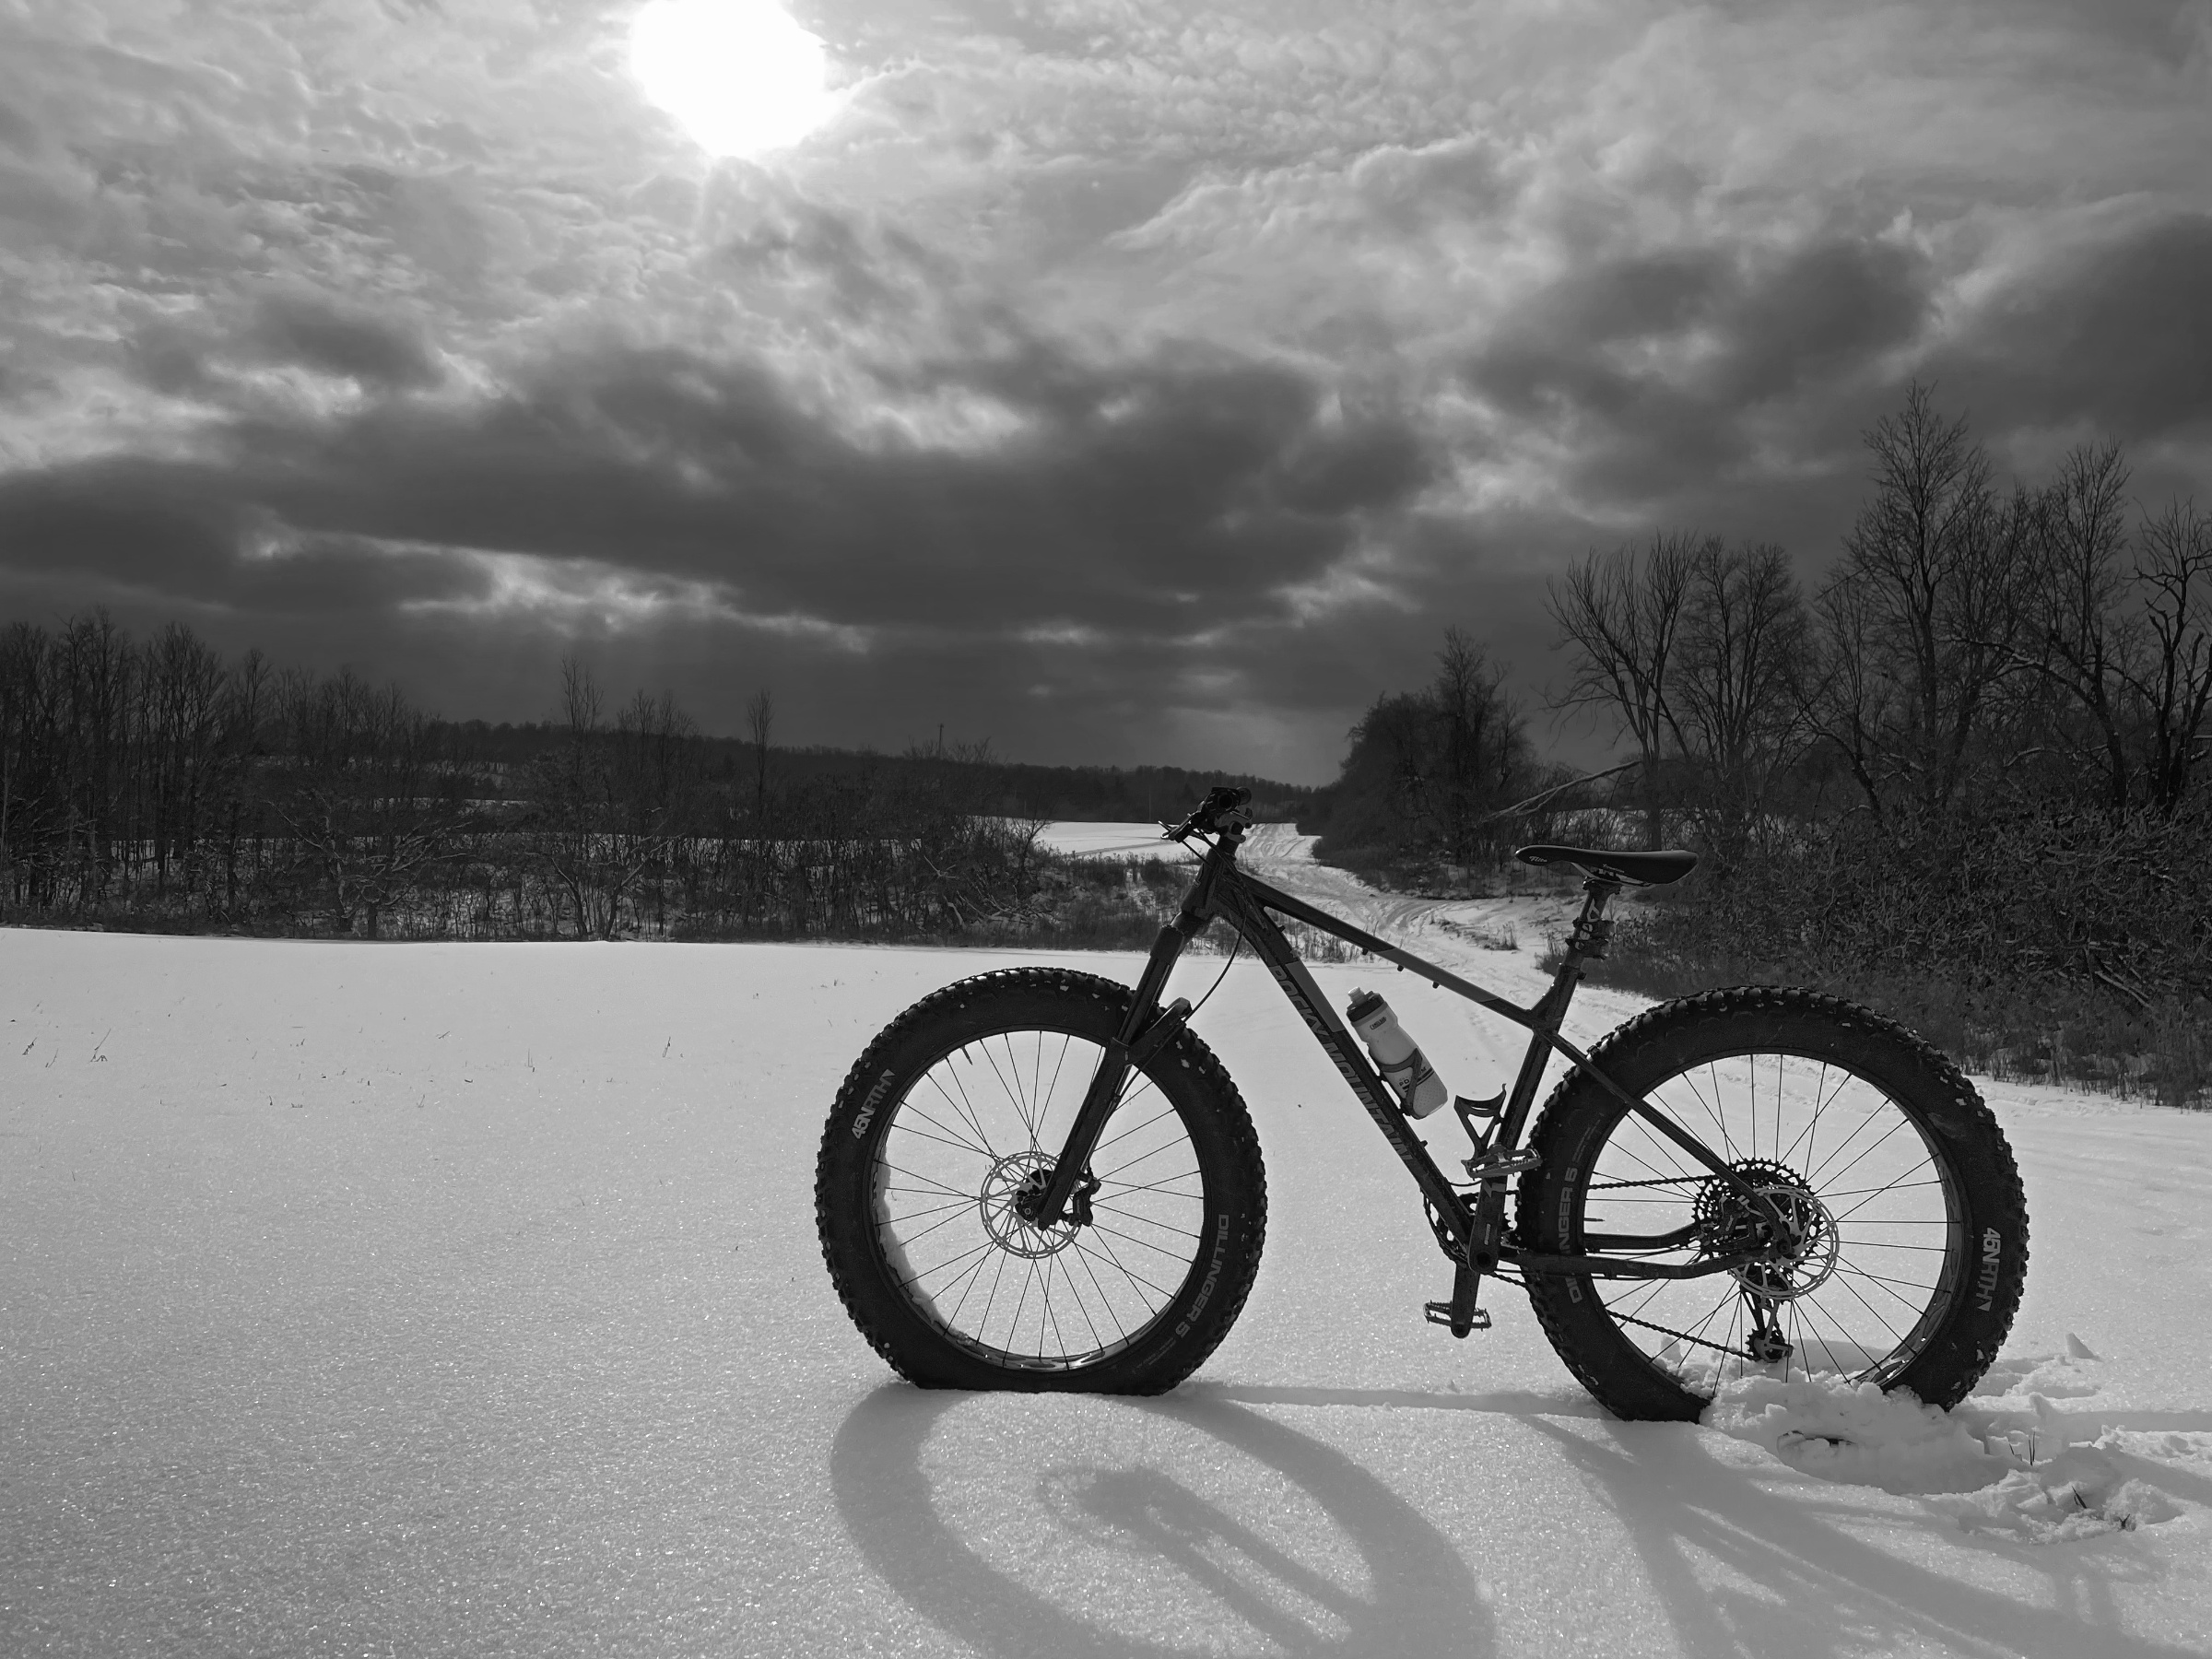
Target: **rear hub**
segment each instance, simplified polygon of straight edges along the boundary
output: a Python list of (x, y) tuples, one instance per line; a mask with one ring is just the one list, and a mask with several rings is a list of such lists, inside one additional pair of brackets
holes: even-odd
[(1727, 1271), (1753, 1297), (1770, 1304), (1795, 1300), (1824, 1285), (1835, 1273), (1840, 1254), (1840, 1232), (1834, 1218), (1806, 1180), (1786, 1165), (1768, 1159), (1741, 1159), (1731, 1168), (1765, 1203), (1758, 1203), (1718, 1177), (1706, 1182), (1693, 1206), (1700, 1248), (1709, 1255), (1757, 1253), (1759, 1258)]

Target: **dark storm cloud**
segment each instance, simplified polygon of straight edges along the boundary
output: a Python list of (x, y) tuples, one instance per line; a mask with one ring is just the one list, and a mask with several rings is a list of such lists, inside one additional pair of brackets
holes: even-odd
[[(1087, 371), (1047, 354), (1028, 370), (946, 380), (944, 394), (984, 391), (1025, 422), (1017, 435), (967, 452), (900, 441), (866, 445), (800, 408), (765, 374), (624, 353), (573, 369), (468, 431), (376, 433), (369, 444), (377, 471), (326, 511), (371, 534), (586, 556), (735, 583), (751, 608), (796, 611), (845, 622), (989, 632), (994, 625), (1075, 618), (1107, 630), (1190, 629), (1201, 602), (1241, 612), (1267, 588), (1309, 578), (1344, 546), (1344, 518), (1383, 476), (1373, 453), (1418, 454), (1408, 429), (1319, 430), (1316, 388), (1285, 370), (1203, 354), (1194, 362)], [(1299, 498), (1308, 479), (1335, 471), (1350, 482), (1343, 500), (1313, 507)], [(287, 512), (320, 514), (324, 505), (305, 491)], [(1398, 460), (1397, 488), (1419, 476), (1411, 459)]]
[(2035, 0), (1983, 6), (1286, 6), (1204, 8), (818, 0), (797, 9), (830, 40), (846, 112), (796, 148), (759, 162), (710, 162), (621, 67), (623, 8), (561, 0), (503, 7), (303, 0), (275, 28), (262, 9), (112, 0), (0, 18), (0, 585), (44, 616), (102, 601), (143, 629), (179, 613), (222, 641), (350, 659), (456, 712), (536, 714), (561, 652), (587, 648), (613, 680), (671, 686), (718, 730), (735, 729), (749, 688), (771, 681), (822, 742), (886, 741), (941, 718), (1047, 758), (1194, 759), (1272, 743), (1297, 776), (1324, 776), (1376, 690), (1425, 678), (1441, 628), (1457, 622), (1516, 662), (1532, 699), (1554, 672), (1543, 582), (1569, 559), (1668, 526), (1783, 540), (1817, 576), (1865, 488), (1860, 435), (1918, 373), (2020, 466), (2090, 429), (2141, 438), (2142, 471), (2204, 477), (2206, 110), (2196, 0)]
[(359, 617), (406, 602), (452, 601), (480, 597), (485, 584), (479, 571), (438, 550), (376, 547), (347, 536), (289, 535), (221, 472), (193, 465), (120, 457), (47, 473), (0, 478), (0, 571), (55, 590), (57, 577), (69, 579), (62, 594), (73, 605), (122, 597), (251, 612), (275, 621), (311, 616)]
[[(201, 463), (88, 463), (0, 482), (0, 543), (10, 563), (72, 567), (203, 604), (302, 603), (322, 571), (345, 604), (450, 597), (466, 579), (428, 553), (365, 564), (338, 551), (368, 542), (592, 561), (652, 582), (684, 578), (722, 587), (748, 613), (967, 637), (1070, 623), (1108, 636), (1177, 636), (1279, 609), (1278, 590), (1316, 578), (1347, 547), (1360, 514), (1402, 501), (1430, 477), (1430, 456), (1414, 429), (1389, 409), (1340, 412), (1296, 371), (1210, 350), (1133, 365), (1090, 366), (1034, 346), (1021, 361), (945, 371), (929, 389), (943, 397), (976, 396), (1018, 423), (1012, 433), (971, 445), (856, 436), (757, 366), (719, 364), (671, 350), (606, 350), (547, 365), (526, 386), (479, 407), (388, 397), (358, 417), (317, 426), (239, 418), (226, 459)], [(386, 333), (313, 313), (313, 347), (368, 380), (393, 381), (412, 361)], [(273, 539), (288, 549), (273, 560), (253, 551)]]
[(252, 344), (278, 360), (293, 361), (330, 375), (350, 377), (369, 387), (404, 389), (434, 385), (442, 373), (418, 330), (365, 309), (306, 292), (272, 295), (263, 300), (252, 332)]
[(1490, 343), (1465, 366), (1468, 385), (1515, 419), (1550, 428), (1580, 451), (1570, 476), (1579, 489), (1601, 500), (1645, 504), (1664, 498), (1689, 480), (1707, 482), (1747, 459), (1759, 416), (1806, 393), (1824, 393), (1867, 371), (1880, 354), (1912, 342), (1924, 327), (1931, 304), (1931, 276), (1923, 260), (1907, 249), (1862, 237), (1817, 240), (1776, 256), (1724, 247), (1671, 250), (1620, 258), (1568, 277), (1500, 323)]
[(5, 101), (0, 101), (0, 147), (28, 156), (39, 148), (39, 135), (36, 127), (29, 119)]
[(2092, 422), (2113, 436), (2138, 441), (2201, 426), (2212, 418), (2212, 215), (2188, 214), (2164, 218), (2054, 263), (2015, 285), (1984, 311), (1976, 326), (1930, 365), (1948, 390), (1975, 407), (1991, 426)]
[(142, 324), (122, 346), (123, 361), (130, 374), (154, 391), (224, 405), (241, 401), (240, 390), (225, 379), (241, 370), (294, 366), (325, 377), (349, 379), (372, 394), (434, 387), (444, 371), (420, 329), (412, 320), (310, 290), (288, 289), (259, 294), (221, 314), (183, 322), (159, 315)]
[(243, 507), (196, 470), (123, 458), (0, 479), (0, 557), (10, 571), (77, 572), (126, 586), (151, 587), (181, 597), (204, 598), (234, 565), (243, 543)]

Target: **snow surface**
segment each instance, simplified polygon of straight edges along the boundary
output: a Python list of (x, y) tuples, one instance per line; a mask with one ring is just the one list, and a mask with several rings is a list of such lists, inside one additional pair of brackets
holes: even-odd
[[(826, 1107), (853, 1056), (900, 1007), (964, 973), (1042, 959), (1133, 979), (1137, 958), (798, 947), (317, 944), (1, 931), (0, 960), (0, 1653), (1329, 1654), (2158, 1655), (2212, 1653), (2212, 1270), (2204, 1249), (2212, 1117), (1983, 1082), (2023, 1163), (2034, 1232), (2027, 1303), (1984, 1394), (1950, 1415), (1841, 1388), (1756, 1381), (1729, 1391), (1704, 1426), (1618, 1424), (1580, 1392), (1512, 1290), (1490, 1292), (1497, 1329), (1460, 1344), (1419, 1317), (1449, 1282), (1405, 1176), (1258, 966), (1239, 962), (1197, 1022), (1243, 1088), (1268, 1157), (1272, 1226), (1258, 1286), (1236, 1330), (1194, 1381), (1162, 1401), (926, 1394), (898, 1384), (846, 1322), (815, 1246), (811, 1168)], [(1513, 995), (1533, 996), (1547, 900), (1420, 906), (1305, 865), (1312, 889)], [(1376, 982), (1462, 1093), (1493, 1088), (1517, 1048), (1467, 1006), (1371, 964), (1315, 971), (1334, 996)], [(1579, 1001), (1571, 1033), (1586, 1041), (1638, 1005), (1602, 989)], [(1172, 991), (1197, 995), (1223, 966), (1210, 956), (1180, 968)], [(1517, 953), (1465, 942), (1503, 916), (1522, 940)]]
[(1097, 822), (1067, 820), (1048, 823), (1039, 837), (1041, 843), (1059, 852), (1079, 856), (1135, 857), (1139, 856), (1184, 856), (1182, 847), (1162, 841), (1159, 825), (1142, 822)]
[[(1039, 838), (1041, 843), (1056, 851), (1078, 856), (1189, 858), (1192, 854), (1180, 844), (1163, 841), (1160, 825), (1141, 821), (1109, 821), (1057, 820), (1047, 823)], [(1244, 846), (1244, 860), (1282, 861), (1311, 865), (1316, 836), (1300, 834), (1289, 824), (1260, 824), (1249, 830)]]

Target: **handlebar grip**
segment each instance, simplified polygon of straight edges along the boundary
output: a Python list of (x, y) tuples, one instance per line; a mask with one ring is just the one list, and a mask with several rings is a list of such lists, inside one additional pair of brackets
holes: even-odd
[(1210, 789), (1206, 800), (1178, 826), (1163, 826), (1166, 839), (1177, 839), (1193, 832), (1218, 830), (1217, 815), (1239, 811), (1250, 802), (1253, 793), (1249, 787), (1218, 785)]

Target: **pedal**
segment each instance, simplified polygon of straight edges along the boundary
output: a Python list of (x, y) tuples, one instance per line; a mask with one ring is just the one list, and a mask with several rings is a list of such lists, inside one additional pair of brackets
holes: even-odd
[(1424, 1304), (1427, 1322), (1449, 1327), (1454, 1337), (1463, 1339), (1473, 1331), (1491, 1329), (1491, 1316), (1480, 1307), (1467, 1310), (1464, 1324), (1454, 1317), (1452, 1302), (1448, 1301), (1434, 1301)]
[(1502, 1180), (1511, 1175), (1540, 1167), (1540, 1156), (1534, 1148), (1512, 1155), (1493, 1158), (1473, 1158), (1464, 1160), (1468, 1179), (1477, 1183)]

